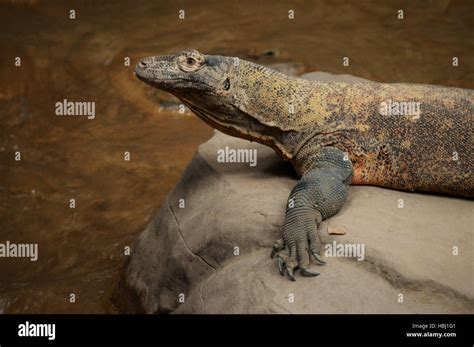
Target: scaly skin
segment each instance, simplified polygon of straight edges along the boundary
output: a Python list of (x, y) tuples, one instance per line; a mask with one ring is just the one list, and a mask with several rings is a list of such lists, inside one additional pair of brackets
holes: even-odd
[[(285, 160), (289, 160), (301, 178), (291, 193), (282, 234), (284, 242), (277, 242), (271, 255), (277, 255), (280, 270), (294, 280), (293, 270), (299, 268), (303, 275), (310, 276), (318, 274), (309, 270), (308, 251), (319, 263), (323, 263), (317, 253), (317, 229), (321, 221), (337, 213), (347, 198), (347, 184), (371, 185), (402, 190), (431, 192), (472, 198), (474, 194), (474, 183), (471, 175), (472, 133), (474, 94), (471, 90), (426, 85), (404, 84), (317, 82), (290, 77), (259, 65), (232, 57), (204, 55), (196, 51), (185, 51), (173, 55), (144, 58), (135, 69), (137, 77), (146, 83), (173, 94), (180, 99), (199, 117), (211, 126), (230, 135), (262, 143), (271, 147)], [(416, 115), (381, 115), (381, 105), (390, 101), (419, 103), (420, 113)]]

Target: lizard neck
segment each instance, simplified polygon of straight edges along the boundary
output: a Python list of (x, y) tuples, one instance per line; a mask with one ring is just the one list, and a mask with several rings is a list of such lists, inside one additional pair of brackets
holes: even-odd
[(339, 94), (333, 93), (333, 89), (328, 83), (319, 83), (288, 76), (265, 67), (247, 61), (239, 60), (237, 64), (233, 64), (228, 74), (230, 89), (216, 93), (194, 92), (187, 91), (184, 95), (177, 95), (195, 114), (211, 126), (229, 135), (261, 143), (272, 148), (285, 160), (293, 160), (301, 149), (320, 129), (324, 128), (325, 120), (334, 112), (339, 110), (341, 99)]
[(326, 132), (329, 125), (327, 121), (332, 114), (340, 112), (343, 97), (341, 88), (334, 88), (333, 84), (310, 81), (285, 75), (281, 73), (247, 61), (241, 61), (238, 69), (233, 70), (235, 82), (232, 97), (232, 103), (237, 112), (246, 119), (243, 128), (253, 131), (254, 135), (253, 140), (266, 144), (273, 148), (286, 160), (293, 160), (305, 144), (319, 132)]

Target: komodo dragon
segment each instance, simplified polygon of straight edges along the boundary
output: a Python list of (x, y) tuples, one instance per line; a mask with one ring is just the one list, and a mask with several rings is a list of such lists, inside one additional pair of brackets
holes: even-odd
[[(318, 254), (319, 246), (318, 230), (322, 221), (336, 214), (342, 207), (347, 197), (348, 184), (371, 185), (408, 191), (424, 191), (472, 198), (474, 184), (471, 176), (472, 130), (474, 91), (429, 85), (405, 84), (318, 82), (291, 77), (265, 67), (233, 57), (202, 54), (194, 49), (170, 55), (143, 58), (134, 69), (137, 77), (146, 83), (176, 96), (207, 124), (229, 135), (261, 143), (271, 147), (285, 160), (289, 160), (301, 178), (291, 192), (287, 205), (285, 222), (282, 228), (282, 239), (276, 242), (272, 251), (272, 257), (276, 255), (280, 272), (295, 281), (294, 273), (298, 268), (304, 276), (315, 276), (319, 274), (309, 269), (310, 253), (319, 265), (325, 264)], [(418, 105), (420, 111), (414, 115), (386, 111), (387, 105)]]

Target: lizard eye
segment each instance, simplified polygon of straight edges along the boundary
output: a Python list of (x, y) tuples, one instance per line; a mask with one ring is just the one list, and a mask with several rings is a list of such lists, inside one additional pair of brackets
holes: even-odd
[(200, 56), (183, 55), (178, 58), (178, 66), (182, 71), (187, 72), (191, 72), (196, 71), (202, 67), (203, 65), (203, 61)]

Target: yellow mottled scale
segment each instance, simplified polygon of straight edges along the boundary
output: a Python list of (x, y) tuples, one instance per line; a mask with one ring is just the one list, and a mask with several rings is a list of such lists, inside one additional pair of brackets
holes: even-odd
[[(240, 108), (263, 124), (280, 129), (284, 135), (266, 144), (280, 148), (276, 151), (285, 159), (289, 159), (301, 176), (312, 167), (312, 158), (322, 146), (334, 146), (347, 151), (354, 165), (353, 184), (368, 184), (406, 190), (420, 190), (467, 196), (473, 196), (472, 163), (472, 142), (473, 92), (468, 90), (427, 85), (366, 83), (314, 82), (287, 76), (248, 62), (242, 62), (237, 97), (241, 99)], [(381, 115), (381, 104), (388, 101), (419, 103), (420, 115)]]

